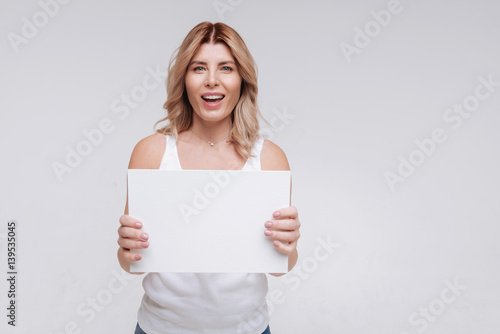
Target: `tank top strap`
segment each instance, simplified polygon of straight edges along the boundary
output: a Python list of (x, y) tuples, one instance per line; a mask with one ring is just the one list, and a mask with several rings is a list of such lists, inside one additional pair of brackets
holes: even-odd
[(261, 154), (264, 142), (264, 138), (260, 137), (258, 137), (254, 143), (251, 150), (253, 157), (249, 157), (243, 169), (241, 170), (261, 170)]
[(177, 150), (176, 141), (174, 136), (166, 135), (166, 145), (165, 150), (159, 169), (172, 170), (182, 170), (178, 157)]

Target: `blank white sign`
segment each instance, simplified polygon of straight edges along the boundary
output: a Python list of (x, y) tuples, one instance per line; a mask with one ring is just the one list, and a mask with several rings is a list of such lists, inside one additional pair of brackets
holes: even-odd
[(129, 215), (143, 222), (143, 230), (149, 234), (149, 248), (133, 251), (142, 254), (142, 259), (131, 264), (131, 272), (256, 272), (283, 273), (288, 271), (288, 257), (277, 250), (272, 243), (272, 239), (264, 235), (266, 221), (273, 219), (272, 214), (275, 210), (290, 206), (290, 181), (291, 176), (289, 171), (248, 171), (184, 170), (183, 171), (128, 169), (128, 191)]

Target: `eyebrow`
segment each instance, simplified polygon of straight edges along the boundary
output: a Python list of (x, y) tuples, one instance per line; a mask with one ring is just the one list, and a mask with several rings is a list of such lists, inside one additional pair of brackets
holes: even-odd
[[(190, 66), (195, 64), (200, 65), (207, 65), (207, 63), (202, 61), (196, 60), (195, 60), (190, 63)], [(220, 65), (232, 64), (236, 65), (235, 62), (228, 60), (217, 63), (220, 67)]]

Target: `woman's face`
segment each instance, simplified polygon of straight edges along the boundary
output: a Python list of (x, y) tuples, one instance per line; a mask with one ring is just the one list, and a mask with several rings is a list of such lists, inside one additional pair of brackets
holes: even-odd
[(231, 114), (239, 99), (242, 80), (237, 68), (236, 63), (229, 49), (226, 45), (221, 43), (214, 44), (204, 43), (193, 57), (186, 74), (185, 79), (186, 90), (190, 104), (193, 108), (195, 114), (205, 121), (219, 121), (224, 119)]

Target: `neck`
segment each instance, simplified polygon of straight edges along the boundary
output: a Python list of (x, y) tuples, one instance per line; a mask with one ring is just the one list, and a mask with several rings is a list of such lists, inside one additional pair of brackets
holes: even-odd
[(196, 135), (200, 137), (204, 140), (211, 142), (217, 142), (224, 139), (228, 136), (231, 130), (231, 120), (230, 116), (229, 116), (222, 120), (217, 122), (212, 122), (206, 121), (200, 118), (196, 115), (194, 115), (192, 124), (190, 128)]

